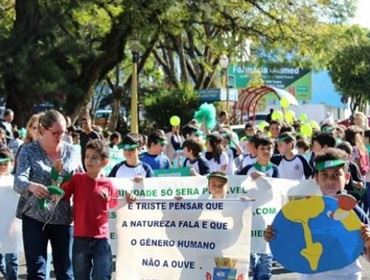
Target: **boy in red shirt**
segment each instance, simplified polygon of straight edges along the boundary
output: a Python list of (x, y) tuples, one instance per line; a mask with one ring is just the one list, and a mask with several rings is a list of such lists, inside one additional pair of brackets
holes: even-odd
[(108, 164), (109, 152), (109, 147), (102, 140), (96, 139), (90, 141), (86, 146), (86, 151), (84, 161), (87, 172), (75, 174), (67, 183), (61, 186), (65, 192), (65, 199), (70, 199), (72, 195), (73, 197), (74, 239), (72, 253), (73, 270), (75, 279), (92, 279), (100, 280), (111, 279), (112, 267), (112, 255), (108, 237), (109, 233), (108, 220), (108, 214), (109, 208), (113, 208), (117, 206), (117, 191), (109, 179), (104, 177), (102, 173), (103, 168)]

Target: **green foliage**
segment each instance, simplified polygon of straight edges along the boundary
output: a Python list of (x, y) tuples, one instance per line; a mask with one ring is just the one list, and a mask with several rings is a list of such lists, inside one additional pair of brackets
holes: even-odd
[(152, 121), (157, 128), (165, 128), (170, 126), (169, 119), (170, 121), (171, 116), (176, 115), (180, 117), (181, 121), (181, 125), (183, 125), (190, 121), (193, 117), (194, 111), (198, 104), (198, 98), (197, 94), (193, 91), (191, 86), (187, 85), (183, 85), (179, 88), (169, 89), (160, 89), (147, 96), (144, 101), (145, 109), (145, 118)]
[[(211, 0), (207, 1), (185, 0), (84, 0), (77, 1), (63, 0), (54, 1), (46, 0), (2, 0), (0, 4), (0, 86), (8, 96), (7, 102), (16, 112), (16, 118), (41, 100), (59, 104), (74, 118), (90, 100), (93, 87), (105, 78), (117, 64), (122, 65), (125, 80), (119, 83), (128, 89), (131, 70), (131, 53), (128, 42), (134, 38), (141, 42), (139, 67), (140, 85), (164, 98), (171, 99), (165, 94), (176, 90), (155, 90), (164, 84), (181, 92), (189, 92), (183, 84), (189, 84), (196, 89), (215, 86), (220, 54), (226, 53), (232, 62), (244, 63), (248, 58), (256, 65), (268, 62), (285, 63), (288, 59), (291, 64), (319, 67), (324, 67), (332, 52), (353, 41), (359, 31), (340, 25), (353, 14), (355, 0), (314, 0), (310, 1), (270, 0), (245, 1), (239, 0)], [(252, 57), (246, 55), (246, 41), (252, 41)], [(186, 103), (191, 101), (190, 94), (175, 93)], [(169, 112), (162, 124), (168, 125)], [(174, 102), (177, 109), (182, 102)], [(162, 109), (169, 109), (169, 104)]]
[(329, 73), (338, 91), (339, 91), (345, 96), (351, 98), (351, 110), (354, 111), (358, 108), (363, 109), (365, 105), (370, 101), (370, 95), (369, 91), (370, 87), (370, 39), (366, 42), (363, 42), (357, 45), (348, 46), (335, 53), (335, 56), (329, 65)]

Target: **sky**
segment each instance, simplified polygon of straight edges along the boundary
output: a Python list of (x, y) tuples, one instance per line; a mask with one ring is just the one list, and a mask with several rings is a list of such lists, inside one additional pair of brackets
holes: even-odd
[(368, 28), (370, 28), (370, 15), (369, 17), (370, 11), (370, 0), (358, 0), (358, 6), (355, 18), (352, 21), (352, 22)]

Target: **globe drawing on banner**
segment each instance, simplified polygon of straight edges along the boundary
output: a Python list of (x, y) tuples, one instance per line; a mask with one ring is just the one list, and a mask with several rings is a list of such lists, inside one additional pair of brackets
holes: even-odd
[(360, 235), (361, 221), (352, 209), (358, 203), (351, 195), (340, 195), (338, 200), (331, 197), (321, 196), (311, 196), (296, 200), (293, 200), (286, 204), (276, 216), (272, 224), (275, 231), (275, 238), (269, 242), (272, 253), (277, 261), (290, 271), (308, 274), (317, 273), (341, 268), (350, 264), (356, 260), (362, 252), (364, 244)]

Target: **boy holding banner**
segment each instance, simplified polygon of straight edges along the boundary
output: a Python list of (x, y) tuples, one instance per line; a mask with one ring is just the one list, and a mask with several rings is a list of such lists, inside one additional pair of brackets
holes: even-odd
[[(344, 152), (335, 148), (327, 148), (315, 156), (315, 178), (323, 195), (337, 198), (340, 193), (344, 191), (345, 184), (349, 181), (350, 175), (348, 168), (348, 164), (346, 156)], [(351, 264), (340, 269), (313, 274), (302, 274), (301, 279), (308, 280), (337, 280), (341, 279), (350, 280), (361, 280), (361, 265), (358, 259)], [(370, 261), (370, 230), (368, 226), (368, 219), (362, 209), (357, 206), (353, 209), (362, 222), (361, 233), (361, 237), (364, 241), (364, 253), (368, 261)], [(268, 226), (265, 232), (265, 240), (268, 242), (275, 238), (276, 234), (272, 226)]]
[[(274, 146), (274, 142), (270, 138), (264, 137), (259, 137), (256, 142), (257, 154), (257, 158), (255, 164), (248, 165), (239, 172), (238, 171), (238, 175), (244, 175), (251, 176), (251, 178), (255, 180), (262, 176), (266, 176), (275, 178), (279, 178), (279, 171), (277, 166), (270, 161), (273, 153)], [(260, 253), (256, 254), (251, 254), (251, 265), (253, 273), (253, 280), (267, 280), (271, 278), (272, 273), (272, 260), (273, 258), (271, 254), (263, 253), (265, 254)]]
[(86, 146), (85, 158), (84, 160), (87, 172), (75, 174), (68, 183), (61, 185), (65, 192), (65, 197), (68, 201), (72, 195), (73, 198), (74, 239), (72, 253), (73, 269), (75, 279), (90, 279), (90, 274), (94, 280), (111, 279), (112, 267), (112, 254), (109, 242), (108, 210), (117, 206), (117, 190), (108, 178), (103, 177), (103, 168), (108, 164), (109, 152), (109, 146), (99, 139), (95, 139), (90, 141)]

